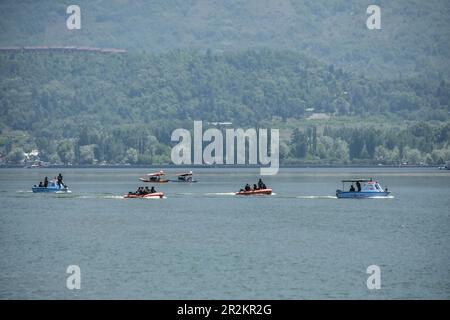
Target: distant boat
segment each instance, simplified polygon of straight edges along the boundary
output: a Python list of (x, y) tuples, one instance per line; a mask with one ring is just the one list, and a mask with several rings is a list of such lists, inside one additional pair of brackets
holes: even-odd
[(447, 163), (443, 166), (438, 167), (439, 170), (450, 170), (450, 164), (449, 162)]
[(49, 166), (48, 163), (42, 162), (44, 161), (38, 161), (40, 162), (36, 162), (30, 165), (29, 165), (25, 167), (29, 169), (38, 168), (45, 168)]
[[(342, 190), (338, 189), (336, 192), (336, 198), (369, 198), (386, 197), (391, 193), (387, 189), (383, 189), (378, 182), (374, 181), (370, 178), (371, 179), (360, 179), (346, 180), (342, 180), (343, 186)], [(345, 186), (346, 183), (351, 183), (351, 187), (350, 187), (349, 191), (342, 191), (346, 189)], [(353, 186), (353, 182), (357, 187)]]
[(143, 182), (154, 183), (166, 183), (170, 181), (168, 180), (163, 178), (165, 175), (164, 171), (161, 170), (161, 171), (153, 173), (150, 173), (148, 174), (144, 177), (139, 178), (139, 180)]
[(194, 180), (193, 177), (193, 173), (194, 172), (190, 171), (186, 173), (177, 174), (178, 178), (177, 180), (172, 180), (170, 181), (176, 182), (193, 183), (198, 181), (196, 180)]

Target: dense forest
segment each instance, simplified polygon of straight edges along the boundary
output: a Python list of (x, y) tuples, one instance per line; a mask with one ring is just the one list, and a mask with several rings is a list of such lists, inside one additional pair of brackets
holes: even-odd
[(450, 159), (450, 81), (444, 77), (411, 77), (407, 79), (378, 80), (347, 72), (332, 65), (327, 65), (297, 52), (262, 49), (231, 53), (200, 52), (179, 50), (159, 54), (141, 53), (111, 54), (76, 52), (29, 52), (0, 54), (0, 156), (3, 163), (18, 163), (34, 150), (39, 150), (39, 159), (53, 163), (70, 163), (79, 164), (108, 163), (154, 164), (170, 162), (171, 132), (176, 128), (192, 128), (193, 120), (208, 122), (232, 122), (234, 127), (272, 127), (281, 129), (281, 159), (284, 164), (318, 163), (325, 164), (421, 164), (441, 164)]
[[(171, 0), (157, 1), (135, 0), (76, 0), (81, 9), (81, 30), (67, 30), (66, 25), (66, 9), (70, 2), (47, 0), (33, 1), (1, 0), (0, 5), (0, 46), (84, 46), (124, 48), (131, 52), (161, 53), (176, 49), (206, 51), (210, 49), (213, 53), (232, 52), (254, 49), (290, 50), (307, 54), (325, 63), (356, 73), (361, 73), (370, 78), (404, 78), (426, 74), (442, 74), (448, 78), (450, 74), (449, 58), (450, 54), (450, 2), (443, 0), (399, 0), (393, 1), (379, 0), (375, 2), (368, 0), (244, 0), (219, 1), (215, 0)], [(372, 4), (381, 6), (381, 30), (367, 30), (367, 7)]]

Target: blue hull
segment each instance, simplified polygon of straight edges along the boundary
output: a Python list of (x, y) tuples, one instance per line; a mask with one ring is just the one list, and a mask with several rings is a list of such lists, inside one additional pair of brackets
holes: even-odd
[(339, 198), (374, 198), (385, 197), (389, 196), (390, 192), (347, 192), (337, 191), (336, 193), (336, 197)]
[(66, 188), (60, 188), (50, 187), (44, 188), (46, 187), (32, 187), (32, 192), (35, 193), (44, 193), (61, 192), (72, 192), (68, 189)]

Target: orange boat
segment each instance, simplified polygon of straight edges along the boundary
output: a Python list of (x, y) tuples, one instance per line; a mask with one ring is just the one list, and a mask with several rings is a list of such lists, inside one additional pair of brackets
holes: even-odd
[(235, 193), (235, 195), (242, 195), (246, 196), (253, 195), (271, 195), (272, 193), (272, 189), (259, 189), (259, 190), (241, 191)]
[(124, 195), (124, 198), (144, 198), (142, 199), (151, 198), (162, 198), (164, 197), (164, 193), (160, 192), (154, 192), (156, 193), (151, 193), (143, 195), (138, 195), (130, 193), (131, 194)]

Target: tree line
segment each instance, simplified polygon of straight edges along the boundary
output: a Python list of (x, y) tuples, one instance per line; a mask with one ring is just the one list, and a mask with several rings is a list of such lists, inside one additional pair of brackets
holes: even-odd
[[(406, 158), (432, 163), (445, 156), (448, 145), (448, 124), (450, 108), (450, 80), (441, 77), (388, 80), (375, 80), (344, 71), (332, 65), (325, 65), (301, 53), (263, 49), (219, 54), (184, 51), (174, 51), (162, 54), (139, 54), (109, 55), (77, 52), (67, 53), (52, 52), (42, 53), (1, 53), (0, 58), (0, 152), (2, 161), (13, 163), (23, 160), (24, 154), (38, 148), (42, 160), (57, 163), (87, 164), (100, 162), (145, 164), (170, 162), (171, 132), (177, 128), (190, 128), (195, 119), (206, 122), (231, 121), (234, 127), (268, 127), (273, 125), (289, 131), (292, 120), (305, 119), (311, 112), (326, 114), (333, 119), (363, 119), (373, 117), (384, 117), (393, 126), (380, 128), (359, 128), (355, 126), (300, 126), (282, 141), (283, 159), (286, 163), (317, 162), (360, 163), (390, 163), (401, 162)], [(405, 121), (414, 124), (408, 127), (394, 125)], [(426, 134), (426, 139), (419, 134)]]

